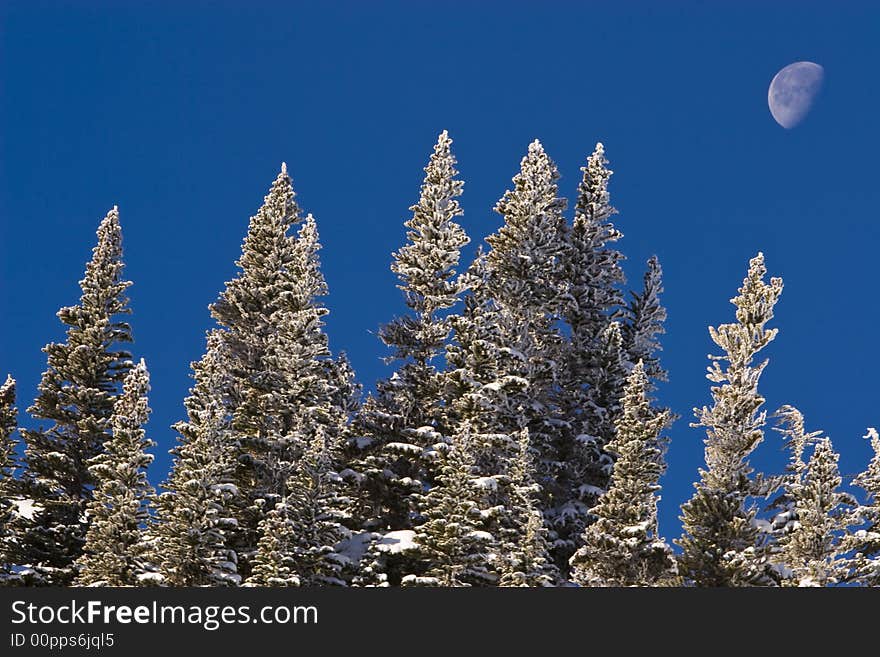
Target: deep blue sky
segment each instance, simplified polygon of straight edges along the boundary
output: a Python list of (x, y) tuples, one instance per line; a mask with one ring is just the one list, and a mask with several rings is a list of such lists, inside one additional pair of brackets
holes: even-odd
[[(732, 298), (751, 256), (763, 249), (771, 272), (786, 279), (776, 324), (780, 329), (762, 385), (770, 409), (792, 402), (836, 441), (845, 473), (860, 470), (868, 460), (865, 425), (879, 424), (877, 325), (877, 154), (880, 143), (878, 84), (880, 6), (863, 3), (745, 2), (691, 3), (507, 2), (183, 3), (11, 2), (0, 3), (0, 366), (20, 380), (20, 408), (28, 407), (45, 364), (42, 345), (64, 337), (55, 310), (78, 300), (78, 284), (100, 219), (114, 203), (120, 207), (131, 288), (136, 355), (146, 357), (153, 377), (151, 436), (159, 442), (153, 480), (163, 479), (189, 379), (188, 362), (201, 356), (209, 304), (232, 274), (249, 216), (257, 209), (282, 160), (287, 160), (302, 206), (316, 216), (324, 242), (323, 264), (331, 290), (328, 328), (334, 350), (346, 349), (368, 387), (385, 372), (375, 328), (404, 309), (389, 266), (438, 131), (449, 129), (465, 185), (463, 222), (476, 243), (500, 225), (491, 208), (507, 187), (530, 140), (540, 138), (561, 169), (563, 194), (573, 196), (584, 160), (598, 139), (605, 142), (630, 282), (638, 287), (644, 260), (656, 252), (663, 262), (669, 317), (664, 356), (671, 378), (661, 398), (683, 416), (674, 428), (660, 521), (668, 539), (678, 535), (678, 505), (689, 496), (702, 456), (702, 432), (688, 427), (692, 407), (709, 401), (705, 354), (713, 350), (705, 327), (732, 319)], [(778, 68), (804, 58), (825, 66), (826, 84), (814, 110), (798, 128), (787, 132), (773, 121), (767, 107), (767, 86)], [(770, 431), (755, 460), (773, 470), (783, 462), (779, 439)]]

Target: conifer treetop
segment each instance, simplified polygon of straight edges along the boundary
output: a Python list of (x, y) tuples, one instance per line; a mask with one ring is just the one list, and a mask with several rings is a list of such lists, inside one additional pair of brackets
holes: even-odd
[(804, 459), (805, 450), (822, 435), (822, 430), (817, 430), (807, 433), (805, 427), (805, 421), (802, 413), (796, 408), (790, 405), (784, 405), (775, 414), (778, 419), (779, 426), (773, 428), (784, 436), (790, 453), (790, 458), (788, 468), (789, 472), (798, 476), (802, 474), (807, 465)]
[(563, 213), (567, 200), (558, 196), (558, 169), (539, 141), (535, 140), (529, 146), (527, 154), (522, 158), (519, 172), (513, 178), (513, 189), (507, 190), (493, 209), (504, 217), (504, 224), (485, 240), (491, 247), (485, 258), (488, 276), (489, 292), (502, 307), (547, 311), (551, 307), (560, 304), (562, 259), (566, 249), (563, 237), (566, 227)]
[(878, 496), (878, 502), (880, 502), (880, 434), (875, 427), (869, 427), (863, 438), (868, 440), (873, 451), (873, 456), (866, 471), (862, 473), (856, 478), (854, 483), (873, 495)]
[(770, 584), (772, 580), (758, 530), (754, 523), (756, 511), (745, 504), (749, 496), (766, 494), (749, 463), (749, 456), (763, 439), (767, 412), (761, 409), (765, 400), (758, 390), (759, 378), (768, 361), (753, 363), (755, 356), (775, 338), (778, 330), (766, 328), (783, 287), (781, 278), (771, 278), (769, 284), (764, 279), (766, 272), (763, 255), (759, 253), (749, 262), (749, 269), (737, 296), (730, 300), (736, 308), (736, 322), (709, 328), (710, 335), (723, 354), (709, 356), (711, 364), (705, 377), (714, 384), (710, 390), (714, 405), (694, 410), (697, 421), (690, 426), (705, 428), (705, 469), (701, 469), (694, 496), (682, 506), (682, 518), (685, 534), (679, 542), (683, 550), (680, 560), (685, 576), (699, 586), (734, 586)]
[[(107, 318), (117, 314), (130, 314), (124, 292), (132, 283), (122, 279), (124, 264), (122, 260), (122, 233), (119, 217), (118, 206), (114, 205), (101, 222), (97, 230), (97, 243), (92, 252), (92, 259), (87, 263), (84, 278), (79, 282), (82, 292), (79, 306), (61, 308), (58, 313), (59, 318), (67, 324), (83, 327), (81, 314), (89, 313), (89, 319)], [(117, 341), (130, 341), (130, 336), (123, 333), (115, 337)]]
[(145, 548), (142, 540), (142, 527), (149, 518), (148, 507), (154, 492), (147, 480), (146, 470), (154, 457), (145, 451), (156, 444), (145, 436), (144, 427), (151, 411), (148, 406), (149, 376), (145, 362), (142, 358), (125, 378), (121, 395), (116, 400), (111, 420), (112, 436), (106, 441), (104, 451), (89, 461), (90, 470), (96, 482), (93, 499), (89, 504), (90, 523), (86, 536), (83, 556), (78, 559), (79, 571), (78, 583), (88, 585), (132, 586), (137, 584), (137, 576), (144, 572), (142, 558)]
[(604, 145), (598, 142), (593, 153), (588, 158), (586, 166), (581, 167), (582, 178), (578, 188), (578, 196), (575, 208), (575, 217), (583, 221), (595, 224), (604, 223), (618, 211), (611, 206), (608, 185), (613, 172), (607, 167), (608, 161), (605, 156)]
[[(778, 328), (767, 329), (766, 325), (773, 317), (774, 307), (783, 289), (782, 278), (772, 277), (768, 285), (763, 279), (767, 272), (763, 255), (760, 251), (749, 263), (749, 269), (737, 296), (730, 300), (736, 308), (736, 322), (709, 328), (711, 339), (724, 351), (723, 356), (710, 355), (711, 365), (705, 377), (716, 384), (711, 390), (715, 405), (711, 408), (694, 409), (698, 420), (693, 426), (707, 428), (706, 457), (709, 468), (707, 483), (720, 489), (735, 488), (740, 475), (747, 476), (751, 471), (745, 458), (763, 439), (762, 427), (766, 420), (766, 411), (759, 411), (765, 400), (757, 391), (758, 380), (768, 361), (753, 364), (753, 358), (777, 336)], [(734, 479), (724, 482), (710, 481), (721, 474)], [(724, 370), (719, 363), (725, 361), (729, 364)], [(728, 459), (735, 459), (736, 465)]]
[(653, 408), (648, 397), (649, 381), (643, 362), (639, 360), (629, 374), (622, 399), (623, 410), (617, 420), (615, 437), (607, 446), (607, 450), (617, 455), (610, 487), (600, 498), (598, 503), (591, 511), (597, 520), (585, 529), (583, 539), (584, 544), (571, 559), (575, 580), (584, 586), (642, 586), (655, 585), (673, 576), (675, 571), (669, 546), (657, 534), (657, 509), (659, 482), (663, 469), (660, 458), (659, 437), (668, 420), (668, 415)]
[(14, 406), (16, 395), (16, 382), (11, 375), (8, 374), (4, 382), (0, 387), (0, 426), (10, 426), (14, 421)]
[(239, 312), (250, 310), (248, 302), (252, 286), (277, 286), (279, 275), (289, 263), (292, 237), (287, 234), (288, 229), (302, 220), (301, 211), (296, 201), (291, 179), (286, 170), (286, 165), (282, 164), (282, 170), (275, 179), (256, 214), (250, 218), (248, 230), (242, 244), (242, 254), (236, 262), (241, 271), (235, 279), (229, 282), (219, 301), (211, 307), (216, 318), (223, 323), (230, 309), (226, 306), (238, 306)]
[(52, 584), (67, 584), (74, 574), (73, 563), (79, 556), (88, 520), (84, 515), (85, 505), (93, 498), (94, 482), (88, 467), (90, 460), (102, 452), (111, 434), (109, 424), (121, 383), (132, 366), (130, 353), (120, 347), (132, 341), (130, 325), (118, 316), (130, 313), (125, 291), (132, 283), (123, 279), (122, 238), (118, 209), (114, 207), (99, 224), (96, 243), (80, 284), (82, 294), (78, 305), (61, 308), (56, 314), (66, 327), (66, 342), (46, 344), (47, 365), (38, 387), (39, 394), (28, 410), (34, 418), (52, 422), (47, 429), (21, 429), (26, 443), (27, 480), (38, 509), (24, 539), (32, 556), (34, 568)]
[(436, 311), (448, 308), (456, 303), (459, 288), (454, 279), (459, 262), (460, 249), (470, 241), (463, 229), (454, 219), (464, 213), (457, 198), (462, 194), (464, 183), (457, 178), (456, 159), (451, 150), (452, 140), (445, 129), (439, 136), (427, 165), (418, 203), (409, 208), (413, 215), (406, 223), (408, 243), (395, 253), (392, 268), (401, 281), (399, 288), (405, 292), (407, 305), (425, 319), (430, 319)]
[(651, 256), (648, 261), (646, 271), (643, 277), (643, 290), (639, 293), (631, 292), (631, 301), (625, 312), (627, 319), (622, 328), (627, 354), (632, 362), (643, 361), (648, 376), (660, 381), (667, 381), (667, 374), (660, 364), (657, 354), (663, 349), (658, 337), (666, 332), (663, 324), (667, 318), (666, 310), (660, 302), (660, 296), (664, 290), (662, 280), (662, 269), (657, 256)]

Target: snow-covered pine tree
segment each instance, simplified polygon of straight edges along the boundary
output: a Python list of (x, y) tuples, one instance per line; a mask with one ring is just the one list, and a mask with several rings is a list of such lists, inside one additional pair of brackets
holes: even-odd
[(503, 468), (517, 448), (513, 435), (527, 427), (537, 454), (538, 479), (541, 486), (554, 478), (556, 456), (550, 448), (556, 426), (551, 396), (559, 378), (557, 354), (563, 338), (555, 324), (567, 286), (561, 262), (565, 251), (565, 200), (558, 196), (558, 170), (537, 140), (531, 144), (510, 189), (494, 207), (504, 220), (503, 225), (486, 240), (491, 248), (487, 253), (479, 253), (466, 278), (470, 289), (462, 315), (454, 320), (456, 339), (447, 352), (449, 417), (451, 425), (467, 423), (475, 439), (473, 458), (481, 476), (505, 475)]
[[(639, 292), (631, 291), (630, 303), (623, 313), (621, 328), (624, 349), (629, 363), (634, 364), (642, 360), (649, 380), (648, 392), (655, 390), (658, 383), (668, 381), (668, 374), (660, 362), (659, 352), (663, 350), (658, 337), (665, 334), (666, 309), (660, 303), (660, 295), (663, 291), (662, 270), (657, 256), (652, 256), (647, 263), (647, 269), (643, 277), (643, 289)], [(654, 403), (655, 412), (666, 414), (668, 427), (680, 418), (667, 408), (658, 406)], [(665, 458), (668, 447), (668, 438), (664, 437), (660, 444), (660, 462), (665, 471)]]
[(850, 576), (850, 580), (863, 586), (880, 587), (880, 435), (875, 428), (869, 428), (864, 438), (869, 439), (873, 452), (873, 456), (867, 468), (855, 478), (854, 483), (866, 493), (867, 499), (859, 510), (866, 525), (847, 535), (846, 543), (855, 553), (853, 557), (853, 571)]
[(337, 552), (337, 545), (350, 534), (344, 523), (348, 520), (345, 510), (349, 504), (345, 496), (337, 464), (341, 449), (335, 434), (318, 423), (306, 450), (293, 467), (288, 483), (289, 493), (261, 523), (261, 535), (249, 584), (261, 586), (311, 586), (346, 585), (342, 575), (346, 560)]
[(430, 485), (424, 454), (437, 428), (442, 396), (440, 379), (435, 360), (444, 347), (451, 328), (445, 313), (459, 301), (461, 285), (456, 274), (461, 250), (470, 240), (455, 219), (463, 214), (458, 200), (464, 185), (457, 177), (456, 161), (451, 149), (452, 140), (444, 130), (440, 135), (427, 165), (418, 203), (410, 207), (413, 216), (404, 223), (408, 230), (406, 244), (395, 253), (391, 268), (398, 276), (410, 313), (391, 322), (380, 330), (380, 339), (395, 351), (389, 360), (401, 363), (392, 376), (377, 384), (377, 394), (367, 400), (356, 421), (354, 458), (360, 495), (358, 516), (365, 527), (378, 533), (411, 529), (423, 488)]
[(0, 586), (13, 582), (12, 569), (18, 555), (18, 515), (15, 501), (19, 496), (19, 483), (15, 476), (19, 466), (17, 454), (17, 442), (14, 436), (17, 429), (17, 410), (15, 406), (16, 390), (15, 380), (9, 374), (0, 388)]
[(754, 357), (776, 337), (777, 329), (766, 328), (784, 286), (781, 278), (771, 278), (769, 284), (764, 281), (766, 270), (762, 253), (749, 261), (748, 273), (737, 296), (730, 301), (736, 306), (736, 322), (709, 329), (713, 341), (724, 352), (724, 356), (712, 356), (707, 378), (714, 384), (711, 388), (713, 406), (694, 410), (698, 421), (691, 426), (706, 428), (705, 451), (706, 468), (700, 470), (700, 481), (695, 484), (696, 494), (682, 506), (683, 537), (677, 542), (683, 550), (679, 558), (679, 571), (686, 582), (701, 587), (772, 585), (755, 521), (756, 510), (748, 504), (748, 498), (763, 493), (749, 463), (749, 455), (763, 439), (766, 411), (760, 410), (765, 400), (758, 391), (758, 381), (768, 361), (754, 364)]
[(658, 534), (657, 510), (659, 483), (663, 470), (660, 461), (659, 435), (667, 423), (667, 415), (652, 408), (648, 394), (649, 382), (643, 361), (638, 361), (628, 377), (614, 439), (607, 446), (607, 450), (617, 456), (610, 487), (591, 511), (597, 520), (585, 528), (582, 545), (571, 559), (573, 579), (582, 586), (655, 586), (675, 575), (675, 564), (670, 547)]
[[(572, 351), (589, 352), (593, 343), (602, 333), (625, 303), (620, 288), (626, 281), (620, 264), (624, 255), (610, 246), (624, 236), (610, 220), (618, 211), (611, 205), (608, 186), (612, 172), (608, 167), (603, 144), (599, 142), (581, 170), (583, 175), (578, 188), (574, 222), (568, 235), (568, 247), (564, 262), (567, 277), (570, 281), (569, 295), (563, 308), (563, 315), (572, 332)], [(573, 364), (574, 374), (579, 374), (582, 381), (588, 379), (590, 362), (582, 361)]]
[(199, 362), (192, 363), (194, 385), (185, 401), (188, 420), (174, 426), (180, 435), (179, 443), (171, 452), (174, 457), (171, 473), (158, 500), (156, 521), (149, 531), (149, 558), (167, 585), (174, 586), (226, 586), (241, 583), (236, 565), (237, 555), (231, 547), (231, 537), (238, 526), (232, 508), (239, 497), (234, 481), (235, 460), (238, 454), (231, 424), (229, 389), (231, 384), (230, 359), (218, 329), (208, 333), (206, 353)]
[[(332, 402), (339, 397), (322, 319), (328, 311), (315, 299), (328, 293), (318, 257), (319, 244), (316, 224), (310, 214), (303, 219), (284, 164), (258, 211), (251, 219), (238, 262), (239, 271), (210, 309), (221, 328), (216, 335), (224, 344), (229, 367), (228, 401), (234, 442), (238, 451), (235, 481), (240, 498), (236, 502), (238, 527), (230, 546), (237, 551), (239, 573), (246, 578), (250, 575), (250, 560), (257, 550), (259, 524), (273, 506), (284, 498), (291, 467), (305, 450), (314, 423), (323, 423), (328, 431), (345, 425), (332, 415), (345, 412)], [(301, 225), (296, 235), (287, 234), (296, 223)]]
[(144, 428), (150, 412), (148, 406), (149, 374), (142, 358), (126, 377), (121, 395), (116, 400), (111, 421), (112, 436), (105, 444), (103, 452), (92, 459), (89, 465), (90, 472), (96, 482), (96, 488), (87, 509), (90, 522), (82, 555), (77, 560), (78, 574), (77, 585), (134, 586), (139, 583), (138, 576), (145, 573), (143, 532), (150, 515), (154, 490), (147, 480), (146, 469), (154, 458), (146, 451), (156, 444), (146, 437)]
[(499, 585), (503, 587), (521, 587), (554, 586), (560, 579), (558, 570), (553, 562), (542, 513), (537, 506), (537, 497), (541, 489), (533, 480), (534, 467), (528, 430), (523, 428), (518, 437), (518, 448), (502, 484), (508, 491), (508, 505), (497, 511), (501, 518), (497, 518), (499, 551), (498, 559), (500, 563), (497, 569), (500, 574)]
[(465, 424), (460, 432), (453, 437), (452, 446), (444, 452), (434, 487), (424, 496), (422, 512), (426, 520), (417, 528), (414, 540), (417, 546), (416, 553), (420, 568), (420, 572), (407, 574), (401, 583), (405, 586), (434, 586), (457, 587), (482, 586), (493, 582), (494, 578), (490, 570), (489, 556), (495, 549), (495, 538), (484, 530), (485, 523), (484, 508), (481, 500), (483, 493), (474, 474), (475, 469), (470, 428)]
[(610, 219), (618, 212), (611, 205), (608, 185), (612, 174), (602, 144), (598, 143), (582, 169), (573, 223), (566, 236), (566, 249), (563, 259), (564, 275), (569, 285), (560, 313), (570, 332), (559, 354), (561, 369), (557, 398), (561, 422), (553, 446), (543, 460), (552, 467), (547, 476), (548, 499), (554, 501), (546, 513), (553, 531), (555, 557), (561, 569), (567, 573), (571, 555), (579, 547), (584, 528), (589, 522), (589, 509), (606, 488), (612, 460), (603, 447), (611, 439), (629, 362), (628, 354), (620, 346), (626, 326), (611, 327), (622, 313), (624, 301), (620, 286), (626, 281), (620, 264), (624, 256), (612, 246), (623, 236)]
[[(822, 587), (838, 583), (849, 578), (850, 563), (845, 553), (849, 550), (842, 540), (855, 520), (854, 510), (857, 504), (853, 497), (839, 489), (842, 481), (837, 465), (839, 456), (833, 449), (829, 437), (820, 438), (821, 432), (805, 433), (803, 416), (794, 407), (785, 407), (778, 412), (782, 425), (779, 430), (786, 436), (791, 455), (789, 470), (783, 482), (787, 504), (787, 521), (782, 527), (775, 549), (775, 558), (781, 565), (781, 582), (783, 586)], [(813, 451), (808, 463), (803, 460), (806, 447), (813, 444)]]
[(625, 320), (622, 324), (622, 330), (624, 349), (631, 364), (643, 361), (646, 374), (655, 381), (667, 381), (667, 373), (660, 363), (658, 354), (662, 349), (658, 336), (665, 334), (664, 322), (668, 316), (660, 301), (660, 295), (663, 291), (662, 270), (657, 256), (652, 256), (647, 263), (647, 269), (643, 277), (643, 289), (639, 292), (631, 292), (631, 300), (624, 313)]
[(88, 523), (85, 510), (92, 497), (95, 482), (87, 464), (100, 453), (109, 436), (109, 423), (120, 384), (132, 366), (129, 353), (119, 347), (132, 341), (130, 327), (120, 316), (131, 313), (124, 293), (131, 283), (123, 279), (122, 233), (115, 205), (100, 224), (97, 233), (98, 241), (80, 284), (82, 292), (79, 305), (62, 308), (57, 315), (66, 328), (66, 343), (49, 343), (44, 350), (48, 357), (48, 366), (39, 385), (39, 395), (28, 411), (36, 419), (50, 421), (49, 429), (22, 430), (26, 445), (26, 480), (35, 503), (35, 513), (24, 537), (28, 565), (49, 585), (68, 585), (75, 576), (74, 562), (81, 555)]

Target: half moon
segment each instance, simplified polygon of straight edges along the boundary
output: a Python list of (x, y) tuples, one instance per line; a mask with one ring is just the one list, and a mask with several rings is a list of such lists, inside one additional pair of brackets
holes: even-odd
[(823, 67), (815, 63), (807, 61), (801, 61), (789, 65), (780, 70), (771, 81), (768, 92), (768, 102), (770, 111), (774, 119), (784, 128), (791, 129), (800, 123), (810, 111), (822, 86), (824, 75)]

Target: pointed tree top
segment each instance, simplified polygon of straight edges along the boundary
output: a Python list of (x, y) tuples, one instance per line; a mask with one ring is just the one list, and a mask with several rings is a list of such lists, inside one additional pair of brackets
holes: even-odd
[(737, 308), (737, 320), (743, 324), (757, 325), (761, 326), (768, 321), (773, 318), (773, 307), (777, 301), (783, 289), (783, 282), (781, 278), (775, 277), (770, 278), (769, 284), (764, 281), (767, 270), (764, 260), (763, 253), (759, 252), (749, 263), (749, 269), (742, 286), (738, 289), (739, 295), (730, 300)]
[(287, 175), (287, 167), (286, 162), (282, 162), (281, 165), (281, 174), (283, 175)]
[(630, 376), (634, 380), (638, 380), (642, 379), (647, 380), (645, 373), (645, 368), (643, 359), (639, 358), (631, 371)]
[(105, 224), (108, 222), (114, 223), (118, 222), (119, 216), (118, 205), (114, 204), (110, 210), (107, 213), (101, 223), (101, 224)]
[(543, 147), (541, 143), (537, 138), (532, 142), (531, 142), (528, 149), (530, 153), (543, 153), (544, 151)]
[(867, 432), (862, 438), (869, 440), (873, 449), (875, 453), (875, 458), (880, 458), (880, 435), (875, 427), (868, 427)]
[(16, 388), (16, 383), (11, 375), (7, 375), (5, 382), (0, 387), (0, 405), (12, 406), (15, 402)]

